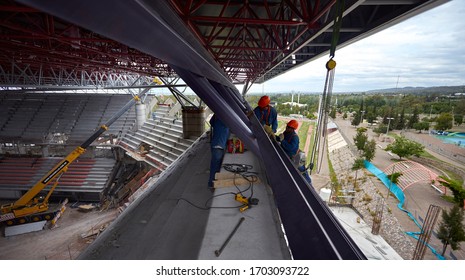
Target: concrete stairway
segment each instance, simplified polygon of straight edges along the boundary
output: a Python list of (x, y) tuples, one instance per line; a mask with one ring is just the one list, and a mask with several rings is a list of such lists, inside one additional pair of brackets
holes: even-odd
[[(68, 169), (61, 178), (54, 192), (52, 197), (67, 197), (76, 200), (99, 201), (99, 195), (105, 187), (115, 164), (115, 160), (107, 158), (96, 158), (92, 159), (86, 158), (80, 158), (70, 164)], [(0, 159), (0, 197), (11, 199), (18, 199), (54, 167), (62, 158), (11, 158), (7, 157)], [(45, 188), (45, 192), (49, 190), (54, 181), (50, 185)]]
[(154, 119), (147, 120), (141, 128), (136, 133), (128, 133), (118, 144), (135, 157), (141, 158), (152, 166), (162, 171), (172, 164), (186, 150), (191, 146), (195, 139), (183, 139), (183, 131), (182, 120), (169, 116), (170, 106), (160, 105), (153, 115)]
[[(49, 141), (45, 137), (55, 134), (62, 134), (67, 136), (67, 143), (73, 145), (82, 143), (101, 125), (122, 108), (131, 99), (130, 95), (103, 94), (99, 95), (81, 94), (42, 93), (38, 94), (6, 93), (0, 100), (0, 141), (16, 141), (24, 143), (43, 143)], [(136, 120), (135, 108), (131, 108), (109, 127), (105, 134), (124, 135), (127, 131), (132, 130)]]

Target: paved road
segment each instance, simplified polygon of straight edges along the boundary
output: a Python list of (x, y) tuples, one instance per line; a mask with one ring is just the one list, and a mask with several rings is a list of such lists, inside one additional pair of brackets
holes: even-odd
[[(440, 194), (427, 183), (417, 183), (406, 189), (404, 193), (406, 198), (406, 201), (403, 207), (407, 210), (421, 223), (425, 219), (430, 205), (436, 205), (444, 209), (449, 209), (453, 205), (442, 199)], [(383, 150), (389, 143), (381, 141), (369, 128), (368, 130), (369, 140), (374, 139), (377, 141), (377, 148), (375, 157), (372, 163), (377, 166), (380, 170), (383, 170), (393, 163), (397, 157), (393, 157)], [(418, 232), (419, 228), (415, 224), (406, 214), (397, 207), (399, 201), (391, 195), (388, 200), (388, 204), (390, 208), (403, 227), (408, 232)], [(338, 117), (335, 121), (338, 126), (341, 133), (353, 144), (353, 138), (356, 133), (356, 128), (350, 125), (350, 121)], [(440, 253), (442, 252), (442, 244), (433, 234), (429, 243)], [(465, 250), (454, 251), (453, 254), (457, 259), (465, 259)], [(380, 181), (376, 185), (380, 192), (387, 195), (387, 189)], [(427, 250), (424, 259), (429, 259), (433, 260), (438, 258), (429, 250)], [(451, 259), (450, 250), (450, 245), (445, 255), (447, 259)], [(435, 229), (437, 232), (437, 224), (442, 220), (441, 215), (439, 215)], [(368, 125), (362, 124), (366, 127)], [(415, 240), (412, 241), (416, 244)]]
[[(415, 141), (419, 142), (424, 145), (426, 150), (435, 157), (454, 166), (463, 170), (465, 170), (465, 163), (458, 160), (462, 160), (465, 155), (465, 148), (456, 146), (451, 144), (447, 144), (435, 137), (427, 133), (405, 132), (406, 137)], [(444, 153), (443, 155), (439, 154), (440, 150)], [(453, 159), (455, 155), (456, 160)]]

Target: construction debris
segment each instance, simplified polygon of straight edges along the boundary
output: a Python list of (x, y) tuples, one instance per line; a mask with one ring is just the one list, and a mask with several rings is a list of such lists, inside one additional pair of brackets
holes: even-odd
[(86, 238), (92, 237), (96, 237), (100, 235), (100, 233), (104, 231), (107, 227), (110, 224), (108, 223), (101, 225), (100, 227), (96, 229), (92, 227), (89, 231), (86, 232), (81, 234), (81, 237), (85, 239)]
[(84, 212), (89, 212), (96, 208), (97, 207), (92, 204), (84, 204), (86, 205), (82, 205), (78, 206), (78, 210)]

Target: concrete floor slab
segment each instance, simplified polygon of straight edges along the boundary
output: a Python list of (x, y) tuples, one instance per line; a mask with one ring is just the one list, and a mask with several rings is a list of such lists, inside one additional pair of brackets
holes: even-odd
[[(289, 259), (290, 257), (280, 226), (270, 187), (260, 181), (254, 183), (240, 184), (233, 186), (222, 187), (222, 180), (217, 180), (215, 184), (215, 189), (212, 201), (210, 214), (200, 252), (199, 259), (240, 259), (259, 260), (273, 259), (278, 260)], [(256, 158), (249, 150), (242, 154), (226, 154), (223, 165), (232, 164), (246, 165), (252, 167), (248, 172), (256, 172), (260, 175), (261, 170)], [(242, 212), (238, 209), (243, 205), (234, 199), (237, 192), (248, 198), (252, 197), (260, 200), (257, 204)], [(220, 249), (238, 224), (241, 218), (245, 218), (230, 239), (219, 256), (215, 256), (215, 251)], [(231, 173), (222, 167), (221, 173)], [(228, 177), (227, 175), (217, 177)]]

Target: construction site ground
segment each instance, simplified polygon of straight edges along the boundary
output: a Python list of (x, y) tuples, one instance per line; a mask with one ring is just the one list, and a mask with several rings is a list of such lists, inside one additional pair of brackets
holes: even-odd
[(117, 214), (117, 209), (103, 211), (93, 210), (87, 212), (79, 210), (77, 207), (71, 207), (69, 205), (53, 228), (49, 228), (47, 223), (45, 230), (6, 237), (4, 235), (4, 227), (1, 228), (0, 249), (0, 260), (64, 260), (75, 259), (80, 253), (85, 248), (91, 243), (108, 224), (116, 218)]

